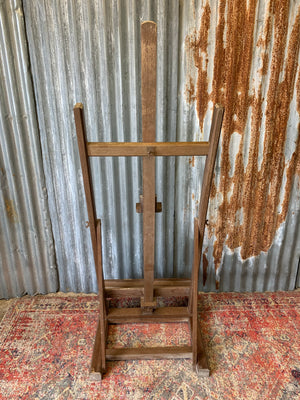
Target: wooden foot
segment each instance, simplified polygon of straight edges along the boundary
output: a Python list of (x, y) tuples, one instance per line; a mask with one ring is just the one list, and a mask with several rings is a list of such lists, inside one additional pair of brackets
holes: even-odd
[(211, 370), (200, 367), (197, 363), (195, 371), (199, 377), (209, 377), (210, 375), (210, 371)]
[(105, 373), (106, 367), (105, 342), (105, 338), (103, 334), (103, 330), (101, 325), (101, 316), (99, 319), (95, 340), (92, 358), (91, 366), (90, 371), (90, 375), (96, 380), (100, 380), (102, 379), (102, 375)]
[(91, 370), (89, 377), (89, 381), (102, 381), (104, 373), (96, 372), (94, 371), (93, 373)]
[(198, 348), (197, 355), (197, 362), (195, 366), (195, 369), (198, 375), (201, 376), (206, 377), (210, 376), (210, 370), (208, 366), (207, 358), (205, 352), (203, 344), (202, 337), (200, 329), (200, 324), (198, 320), (197, 339), (197, 350)]

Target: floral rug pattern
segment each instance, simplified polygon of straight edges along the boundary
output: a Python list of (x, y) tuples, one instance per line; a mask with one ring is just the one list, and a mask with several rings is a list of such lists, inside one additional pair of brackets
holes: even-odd
[[(107, 372), (102, 382), (92, 381), (88, 375), (98, 315), (98, 304), (96, 295), (82, 295), (70, 296), (62, 294), (20, 298), (13, 301), (0, 324), (0, 399), (46, 399), (113, 399), (230, 400), (266, 399), (275, 400), (300, 400), (300, 291), (288, 292), (243, 294), (239, 293), (212, 293), (199, 295), (199, 312), (203, 339), (212, 375), (204, 379), (193, 372), (190, 360), (157, 360), (109, 362)], [(185, 345), (190, 343), (189, 331), (186, 323), (176, 324), (131, 324), (110, 327), (108, 345), (116, 347), (129, 346)]]

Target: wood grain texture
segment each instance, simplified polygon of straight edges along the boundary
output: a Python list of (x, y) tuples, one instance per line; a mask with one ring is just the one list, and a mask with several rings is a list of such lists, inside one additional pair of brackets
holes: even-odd
[(191, 358), (191, 346), (185, 346), (179, 347), (163, 347), (141, 348), (125, 348), (111, 349), (107, 349), (107, 360), (146, 360), (153, 359), (160, 360), (158, 359), (182, 358), (186, 359)]
[[(105, 290), (105, 295), (109, 298), (140, 297), (144, 297), (144, 286), (142, 287), (130, 288), (110, 288)], [(185, 286), (176, 286), (174, 287), (154, 287), (154, 297), (165, 297), (178, 296), (180, 297), (189, 296), (190, 288)]]
[[(189, 306), (188, 308), (192, 313), (191, 329), (192, 333), (192, 343), (193, 363), (193, 367), (195, 371), (196, 369), (198, 358), (198, 312), (197, 308), (198, 292), (199, 256), (199, 222), (196, 217), (194, 220), (194, 250), (193, 259), (192, 282), (192, 288), (189, 300)], [(194, 294), (196, 290), (196, 295)]]
[(141, 86), (142, 108), (142, 124), (143, 142), (155, 142), (156, 132), (156, 89), (157, 47), (157, 30), (156, 23), (150, 21), (146, 21), (141, 24)]
[(91, 366), (91, 372), (103, 374), (106, 369), (106, 355), (105, 353), (106, 349), (107, 327), (107, 314), (105, 298), (104, 285), (103, 271), (102, 262), (102, 247), (101, 224), (101, 220), (98, 219), (96, 226), (97, 253), (96, 271), (98, 284), (99, 294), (98, 293), (99, 301), (99, 307), (100, 311), (93, 352)]
[(116, 157), (123, 156), (127, 157), (136, 156), (148, 156), (149, 154), (155, 156), (202, 156), (208, 154), (209, 146), (209, 142), (141, 142), (104, 142), (89, 142), (87, 145), (88, 156), (95, 157), (101, 156), (102, 157)]
[(154, 271), (155, 253), (155, 157), (143, 157), (143, 194), (144, 198), (143, 207), (143, 248), (144, 270), (144, 305), (152, 303), (154, 294), (153, 291)]
[[(142, 134), (143, 142), (155, 142), (156, 138), (156, 68), (157, 46), (157, 40), (156, 23), (148, 21), (141, 24), (141, 86), (142, 108)], [(143, 237), (144, 281), (144, 300), (145, 312), (149, 312), (152, 308), (154, 295), (153, 290), (154, 271), (155, 249), (155, 159), (152, 149), (148, 147), (148, 155), (143, 157)]]
[[(131, 287), (129, 288), (139, 287), (143, 286), (143, 279), (108, 279), (104, 281), (106, 290), (107, 289), (112, 288), (118, 288)], [(177, 278), (164, 278), (160, 279), (154, 279), (154, 287), (169, 286), (173, 287), (176, 286), (185, 286), (190, 287), (191, 285), (191, 279)]]
[(103, 371), (103, 366), (102, 361), (103, 363), (102, 354), (102, 343), (100, 323), (100, 319), (99, 317), (95, 339), (91, 363), (90, 372), (92, 374), (100, 374), (100, 380), (102, 377), (102, 375), (105, 371), (105, 367)]
[(104, 286), (104, 282), (102, 260), (102, 245), (101, 224), (101, 220), (97, 220), (96, 230), (97, 246), (97, 274), (99, 293), (98, 295), (99, 299), (100, 316), (99, 317), (99, 324), (101, 340), (100, 354), (101, 360), (101, 372), (104, 372), (106, 368), (106, 364), (105, 360), (106, 360), (105, 354), (106, 342), (106, 332), (107, 334), (106, 326), (107, 314), (105, 297)]
[(186, 307), (161, 307), (154, 310), (152, 314), (144, 314), (142, 308), (110, 308), (108, 314), (108, 321), (111, 323), (131, 323), (144, 322), (142, 323), (161, 322), (163, 323), (168, 322), (188, 322), (191, 315)]
[(97, 266), (97, 251), (96, 228), (96, 215), (93, 194), (91, 176), (88, 158), (86, 143), (86, 137), (84, 119), (83, 110), (83, 106), (81, 103), (77, 103), (73, 108), (76, 129), (78, 146), (81, 165), (84, 186), (86, 201), (89, 223), (92, 245), (95, 263)]
[(200, 236), (205, 225), (206, 217), (213, 175), (216, 157), (223, 119), (224, 109), (221, 105), (215, 105), (213, 113), (212, 121), (209, 140), (209, 149), (208, 154), (206, 160), (203, 178), (202, 188), (200, 200), (199, 213), (199, 224)]
[(207, 356), (204, 348), (200, 327), (200, 323), (201, 322), (197, 321), (197, 336), (198, 334), (197, 341), (197, 360), (196, 371), (199, 375), (204, 376), (209, 376), (210, 374), (210, 370), (208, 365)]
[[(104, 280), (105, 288), (105, 293), (106, 297), (110, 298), (121, 297), (144, 297), (144, 279), (129, 279), (127, 280)], [(184, 296), (189, 296), (191, 284), (191, 279), (186, 279), (174, 278), (172, 279), (154, 279), (153, 283), (154, 297)]]
[(212, 122), (209, 140), (209, 151), (206, 160), (203, 179), (200, 201), (199, 208), (199, 218), (195, 219), (194, 228), (194, 253), (192, 277), (192, 291), (190, 299), (190, 309), (192, 309), (193, 321), (192, 341), (193, 351), (193, 365), (195, 370), (197, 368), (198, 360), (198, 337), (197, 310), (198, 286), (199, 274), (199, 270), (205, 227), (209, 198), (211, 187), (216, 157), (223, 119), (224, 109), (221, 105), (215, 105), (213, 113)]

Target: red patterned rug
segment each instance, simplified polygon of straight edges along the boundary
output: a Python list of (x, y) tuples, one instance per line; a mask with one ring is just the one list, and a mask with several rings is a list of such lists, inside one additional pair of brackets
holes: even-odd
[[(90, 399), (168, 399), (175, 400), (230, 399), (289, 400), (300, 399), (300, 291), (286, 293), (244, 294), (229, 293), (199, 295), (199, 312), (202, 319), (202, 332), (212, 374), (210, 378), (201, 378), (193, 373), (190, 360), (136, 361), (110, 362), (103, 382), (90, 382), (88, 373), (97, 321), (97, 299), (95, 295), (66, 296), (62, 294), (21, 298), (14, 300), (2, 321), (0, 327), (0, 399)], [(122, 326), (110, 330), (110, 345), (125, 346), (129, 343), (135, 346), (165, 344), (173, 345), (189, 343), (189, 335), (185, 324), (140, 325)]]

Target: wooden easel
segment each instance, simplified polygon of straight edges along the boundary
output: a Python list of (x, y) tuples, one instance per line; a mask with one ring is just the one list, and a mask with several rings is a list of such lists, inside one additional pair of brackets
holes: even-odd
[[(209, 370), (202, 343), (198, 320), (197, 307), (199, 270), (209, 197), (214, 167), (224, 110), (221, 106), (216, 105), (214, 109), (209, 142), (155, 142), (156, 105), (156, 24), (152, 22), (144, 22), (141, 26), (142, 107), (142, 126), (143, 142), (135, 143), (118, 143), (86, 142), (82, 103), (74, 106), (74, 114), (87, 206), (91, 238), (95, 262), (99, 292), (100, 314), (92, 358), (91, 372), (101, 379), (106, 369), (106, 360), (181, 358), (192, 358), (195, 371), (202, 375), (209, 376)], [(104, 157), (137, 156), (143, 157), (143, 195), (135, 208), (143, 214), (144, 279), (116, 280), (104, 280), (102, 265), (101, 234), (101, 221), (96, 216), (88, 157)], [(156, 202), (155, 187), (155, 156), (207, 156), (204, 173), (201, 195), (199, 217), (194, 219), (194, 253), (192, 279), (154, 279), (155, 212), (161, 212), (161, 204)], [(191, 330), (192, 346), (174, 347), (107, 349), (106, 344), (108, 324), (129, 323), (166, 323), (188, 321)], [(114, 297), (140, 297), (141, 304), (140, 308), (109, 308), (107, 299)], [(188, 307), (157, 307), (156, 297), (188, 296)]]

